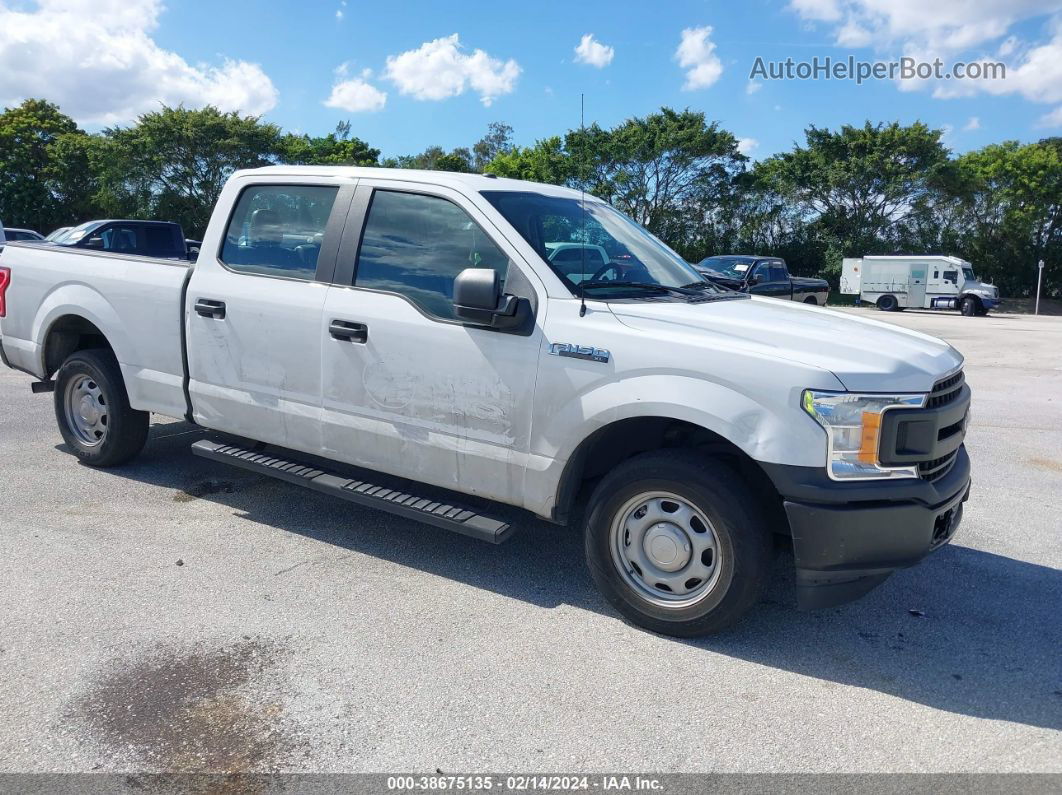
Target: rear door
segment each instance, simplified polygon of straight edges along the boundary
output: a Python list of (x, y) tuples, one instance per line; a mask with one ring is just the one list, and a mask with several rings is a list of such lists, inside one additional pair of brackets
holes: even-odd
[(913, 263), (911, 267), (906, 306), (912, 308), (924, 308), (927, 303), (927, 279), (932, 267), (925, 263)]
[(455, 318), (452, 306), (453, 280), (466, 267), (494, 268), (505, 282), (505, 291), (528, 298), (541, 309), (545, 307), (528, 277), (518, 269), (519, 256), (472, 201), (448, 188), (379, 180), (360, 181), (336, 270), (336, 285), (329, 289), (324, 315), (328, 328), (322, 336), (324, 436), (324, 455), (404, 477), (508, 502), (520, 501), (529, 446), (532, 406), (542, 334), (538, 324), (518, 335), (467, 325)]
[(327, 332), (321, 315), (354, 185), (354, 180), (302, 178), (269, 181), (244, 179), (235, 190), (234, 205), (220, 240), (207, 239), (194, 270), (186, 301), (188, 368), (195, 421), (207, 427), (315, 454), (321, 450), (320, 415), (321, 346)]

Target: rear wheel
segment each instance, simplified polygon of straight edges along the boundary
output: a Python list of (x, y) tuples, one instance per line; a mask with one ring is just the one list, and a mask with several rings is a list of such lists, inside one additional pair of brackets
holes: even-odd
[(734, 471), (719, 461), (690, 451), (670, 450), (640, 454), (619, 465), (600, 482), (589, 502), (585, 541), (588, 565), (597, 586), (616, 609), (635, 624), (662, 634), (686, 637), (708, 634), (725, 628), (740, 619), (758, 599), (769, 570), (772, 538), (757, 497)]
[(877, 305), (880, 310), (889, 312), (896, 311), (900, 308), (896, 297), (892, 295), (882, 295), (877, 301)]
[(960, 303), (960, 311), (963, 316), (972, 317), (979, 314), (980, 302), (975, 298), (971, 296), (965, 296)]
[(803, 303), (807, 304), (816, 305), (817, 307), (818, 303), (814, 296), (810, 296), (804, 299)]
[(92, 466), (107, 467), (124, 463), (137, 455), (146, 443), (149, 426), (149, 413), (131, 409), (119, 366), (112, 353), (106, 350), (87, 350), (76, 352), (66, 359), (56, 375), (54, 397), (57, 422), (62, 438), (81, 461)]

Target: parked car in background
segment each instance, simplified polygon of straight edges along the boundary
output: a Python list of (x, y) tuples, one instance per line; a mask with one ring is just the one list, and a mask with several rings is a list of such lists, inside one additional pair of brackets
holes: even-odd
[(46, 242), (59, 242), (69, 232), (75, 228), (71, 226), (63, 226), (65, 227), (60, 227), (54, 230), (44, 238)]
[(907, 308), (940, 309), (957, 309), (965, 316), (983, 315), (1000, 304), (998, 288), (980, 281), (975, 274), (971, 263), (957, 257), (940, 255), (915, 255), (911, 256), (871, 256), (860, 258), (844, 258), (842, 264), (841, 293), (858, 295), (860, 301), (874, 304), (883, 311), (901, 311)]
[(129, 255), (168, 259), (188, 259), (188, 252), (182, 227), (175, 222), (136, 220), (98, 220), (84, 223), (57, 239), (54, 244), (71, 248), (86, 249)]
[(33, 230), (18, 228), (6, 228), (3, 230), (5, 239), (10, 242), (17, 241), (26, 241), (31, 242), (44, 240), (44, 236)]
[(195, 261), (198, 257), (202, 245), (201, 241), (190, 239), (186, 239), (185, 241), (187, 257), (190, 261)]
[(829, 292), (829, 283), (822, 279), (791, 276), (783, 259), (748, 255), (723, 255), (705, 258), (694, 266), (703, 277), (714, 283), (731, 289), (758, 295), (795, 301), (822, 306), (826, 304)]
[[(513, 505), (560, 524), (584, 518), (585, 555), (594, 580), (611, 603), (632, 621), (655, 631), (685, 636), (715, 631), (735, 621), (754, 604), (773, 567), (773, 534), (786, 535), (793, 548), (799, 605), (824, 608), (855, 599), (952, 539), (970, 489), (970, 461), (963, 445), (970, 399), (959, 353), (944, 341), (863, 318), (758, 299), (704, 281), (679, 255), (603, 201), (564, 187), (450, 172), (338, 167), (276, 166), (234, 173), (222, 191), (195, 264), (44, 245), (12, 244), (0, 256), (0, 359), (38, 379), (33, 391), (53, 391), (57, 423), (69, 450), (88, 465), (114, 466), (135, 457), (148, 439), (149, 411), (182, 418), (235, 438), (195, 441), (191, 451), (200, 456), (498, 544), (511, 535), (510, 521), (489, 516), (491, 502)], [(594, 239), (608, 257), (591, 280), (573, 281), (556, 263), (557, 243), (583, 244)], [(475, 508), (461, 507), (461, 494), (475, 498)], [(337, 462), (306, 466), (304, 457)], [(364, 469), (354, 478), (343, 464)]]
[(2, 223), (0, 223), (0, 249), (2, 249), (6, 241), (6, 239)]

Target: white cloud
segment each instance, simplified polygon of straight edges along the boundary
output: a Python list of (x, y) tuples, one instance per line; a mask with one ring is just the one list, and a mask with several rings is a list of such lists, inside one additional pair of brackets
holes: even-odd
[(737, 150), (743, 155), (750, 156), (753, 151), (759, 147), (759, 142), (757, 139), (749, 137), (738, 138)]
[(522, 68), (513, 58), (503, 62), (478, 48), (470, 54), (463, 51), (457, 33), (425, 43), (417, 49), (407, 51), (395, 56), (388, 56), (386, 63), (386, 77), (396, 85), (400, 93), (422, 100), (441, 100), (462, 94), (469, 88), (479, 94), (483, 104), (489, 107), (497, 97), (513, 92)]
[(340, 0), (339, 6), (335, 12), (335, 17), (337, 21), (342, 21), (345, 16), (345, 11), (347, 4), (347, 0)]
[(803, 18), (813, 21), (834, 21), (840, 19), (841, 13), (838, 0), (791, 0), (790, 6)]
[(716, 46), (710, 39), (713, 30), (710, 26), (696, 27), (682, 30), (680, 43), (674, 55), (675, 59), (686, 72), (686, 79), (683, 90), (695, 90), (709, 87), (717, 81), (723, 72), (722, 63), (714, 51)]
[(373, 75), (372, 69), (363, 69), (359, 77), (348, 79), (349, 63), (343, 63), (335, 70), (336, 80), (328, 99), (323, 102), (325, 106), (353, 112), (373, 112), (381, 110), (386, 105), (387, 94), (368, 82)]
[(1062, 128), (1062, 104), (1052, 111), (1042, 116), (1037, 122), (1037, 126), (1041, 127), (1058, 128)]
[(758, 81), (753, 80), (749, 80), (746, 85), (746, 94), (751, 95), (759, 91), (763, 88), (763, 83)]
[(975, 116), (971, 116), (963, 128), (964, 131), (973, 131), (977, 130), (981, 128), (981, 123), (979, 117)]
[(29, 97), (43, 97), (60, 105), (63, 111), (82, 123), (111, 124), (130, 121), (141, 113), (158, 109), (160, 105), (199, 107), (211, 103), (223, 110), (258, 115), (271, 110), (277, 103), (277, 89), (258, 64), (224, 58), (217, 64), (190, 64), (177, 53), (163, 49), (149, 36), (157, 27), (162, 8), (160, 0), (38, 0), (36, 10), (16, 11), (0, 2), (0, 105), (14, 105)]
[[(831, 25), (836, 45), (857, 48), (869, 47), (891, 58), (901, 54), (929, 63), (940, 57), (948, 71), (956, 61), (984, 64), (998, 60), (1006, 62), (1005, 77), (940, 80), (915, 78), (897, 81), (901, 90), (910, 91), (931, 88), (936, 98), (968, 97), (984, 93), (992, 95), (1019, 95), (1033, 102), (1062, 102), (1062, 12), (1062, 0), (933, 0), (829, 0), (790, 0), (789, 8), (806, 21)], [(1022, 42), (1016, 35), (1008, 35), (1015, 24), (1039, 18), (1047, 19), (1048, 39), (1037, 43)]]
[(583, 35), (579, 44), (575, 48), (575, 61), (593, 66), (597, 68), (603, 68), (612, 62), (615, 52), (613, 47), (604, 44), (596, 40), (592, 33)]
[(882, 49), (902, 44), (943, 56), (996, 39), (1006, 34), (1013, 24), (1022, 20), (1049, 14), (1062, 8), (1062, 0), (936, 0), (928, 3), (924, 0), (790, 0), (789, 8), (805, 21), (833, 23), (836, 42), (842, 46), (862, 47), (873, 44)]

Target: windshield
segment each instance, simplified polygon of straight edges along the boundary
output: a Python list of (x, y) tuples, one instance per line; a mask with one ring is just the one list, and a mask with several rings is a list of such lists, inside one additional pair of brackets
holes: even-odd
[(754, 262), (747, 259), (717, 256), (707, 258), (698, 263), (698, 267), (713, 271), (724, 277), (737, 280), (743, 280), (748, 270), (753, 266)]
[(963, 267), (962, 270), (965, 281), (978, 281), (971, 267)]
[(64, 239), (69, 232), (74, 228), (70, 227), (62, 227), (55, 230), (44, 239), (49, 242), (58, 242)]
[(649, 293), (675, 293), (675, 289), (695, 287), (701, 293), (727, 292), (703, 281), (696, 271), (677, 254), (643, 228), (608, 205), (595, 199), (586, 200), (515, 191), (484, 191), (483, 196), (496, 208), (576, 295), (583, 289), (594, 289), (594, 298), (644, 296), (648, 287), (660, 288)]
[(73, 244), (77, 242), (104, 223), (100, 221), (90, 221), (73, 228), (64, 236), (53, 242), (64, 244)]

